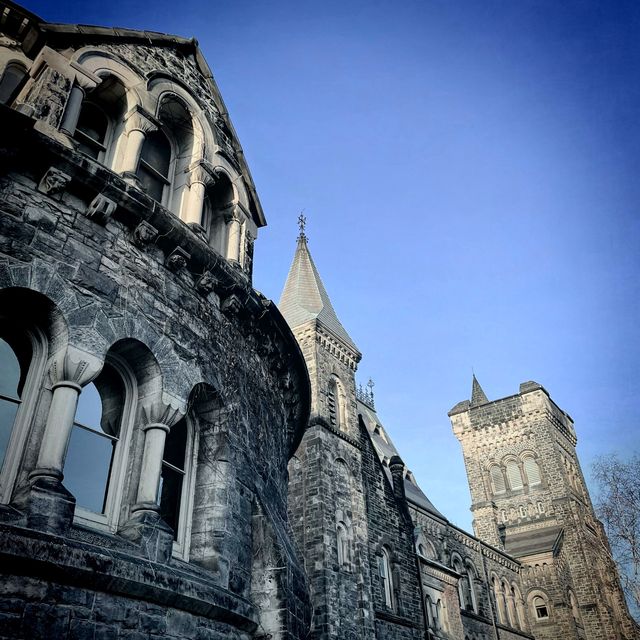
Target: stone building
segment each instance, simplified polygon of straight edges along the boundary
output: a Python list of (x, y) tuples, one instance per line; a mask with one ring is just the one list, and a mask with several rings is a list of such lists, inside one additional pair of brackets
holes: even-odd
[[(585, 638), (589, 639), (636, 638), (639, 631), (629, 615), (617, 572), (603, 527), (595, 516), (576, 452), (576, 433), (570, 416), (556, 405), (542, 386), (534, 382), (522, 383), (517, 395), (490, 402), (474, 376), (471, 400), (460, 403), (449, 412), (455, 435), (461, 443), (472, 496), (473, 525), (476, 535), (520, 561), (522, 568), (522, 589), (525, 594), (534, 636), (543, 640)], [(505, 598), (505, 590), (497, 583), (494, 596), (499, 603)]]
[(300, 350), (277, 308), (252, 288), (252, 246), (265, 219), (238, 142), (211, 73), (194, 41), (150, 32), (50, 24), (4, 0), (0, 4), (0, 434), (0, 637), (32, 639), (147, 638), (303, 638), (310, 619), (306, 578), (292, 546), (287, 521), (287, 462), (301, 439), (309, 412), (309, 379)]
[(177, 639), (502, 640), (565, 638), (639, 638), (621, 597), (602, 528), (594, 517), (575, 454), (575, 434), (570, 420), (538, 385), (529, 384), (516, 396), (490, 403), (474, 380), (473, 397), (450, 412), (455, 432), (461, 441), (472, 487), (475, 536), (452, 525), (419, 488), (376, 413), (372, 395), (356, 388), (355, 374), (361, 354), (337, 316), (313, 261), (302, 229), (279, 309), (252, 288), (253, 244), (266, 221), (237, 137), (210, 71), (195, 41), (147, 31), (49, 24), (8, 0), (0, 2), (0, 639), (125, 640)]

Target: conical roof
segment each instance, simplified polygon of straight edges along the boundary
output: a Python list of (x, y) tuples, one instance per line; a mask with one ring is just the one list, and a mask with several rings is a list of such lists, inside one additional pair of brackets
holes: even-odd
[(472, 392), (470, 406), (476, 406), (482, 404), (488, 403), (489, 401), (486, 395), (474, 374), (473, 373), (472, 388)]
[(295, 328), (314, 319), (358, 353), (358, 349), (338, 319), (317, 269), (309, 252), (306, 236), (302, 232), (299, 237), (295, 254), (278, 306), (290, 327)]

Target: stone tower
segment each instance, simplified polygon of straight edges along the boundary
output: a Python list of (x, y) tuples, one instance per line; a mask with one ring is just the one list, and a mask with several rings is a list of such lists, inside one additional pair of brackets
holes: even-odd
[(316, 639), (337, 638), (342, 639), (375, 637), (370, 599), (370, 578), (367, 521), (362, 476), (363, 461), (356, 405), (355, 373), (361, 354), (338, 319), (310, 254), (302, 222), (296, 250), (279, 305), (301, 347), (309, 372), (312, 394), (310, 422), (299, 448), (290, 463), (289, 505), (291, 526), (308, 574), (314, 611), (312, 637)]
[[(557, 406), (543, 387), (535, 382), (522, 383), (518, 394), (490, 402), (474, 375), (471, 401), (460, 402), (449, 413), (455, 434), (462, 446), (472, 499), (473, 525), (477, 536), (518, 559), (523, 565), (523, 592), (532, 625), (532, 633), (537, 640), (575, 639), (598, 640), (638, 637), (638, 631), (629, 614), (603, 527), (596, 518), (576, 453), (576, 434), (571, 417)], [(500, 584), (493, 584), (493, 593), (497, 610), (508, 610), (511, 596)]]

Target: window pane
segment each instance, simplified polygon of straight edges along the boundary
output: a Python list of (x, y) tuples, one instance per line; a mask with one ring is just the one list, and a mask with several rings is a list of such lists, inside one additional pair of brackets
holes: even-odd
[(0, 468), (2, 465), (11, 434), (15, 418), (19, 403), (0, 399)]
[(104, 145), (108, 124), (107, 116), (95, 105), (88, 103), (83, 103), (76, 128), (87, 136), (101, 145)]
[(100, 426), (102, 415), (102, 402), (95, 384), (91, 383), (84, 387), (79, 397), (76, 413), (75, 422), (79, 423), (96, 431), (101, 431)]
[(520, 471), (518, 464), (514, 461), (509, 461), (506, 466), (507, 468), (507, 474), (509, 482), (511, 489), (519, 489), (523, 487), (522, 477)]
[(171, 148), (168, 140), (163, 133), (157, 131), (147, 135), (141, 153), (141, 159), (143, 160), (165, 178), (168, 178), (170, 160), (171, 158)]
[(491, 467), (490, 471), (491, 479), (493, 485), (493, 489), (495, 493), (500, 493), (505, 492), (506, 488), (503, 474), (501, 468), (496, 465)]
[(75, 426), (73, 428), (64, 469), (64, 484), (76, 498), (78, 505), (100, 514), (104, 511), (110, 473), (116, 441), (97, 433)]
[(17, 390), (20, 379), (20, 368), (18, 360), (8, 343), (0, 338), (0, 395), (2, 395), (17, 399), (19, 398)]
[(26, 74), (26, 70), (22, 67), (14, 64), (8, 66), (5, 70), (0, 81), (0, 103), (7, 104), (12, 97), (14, 92)]
[(174, 470), (163, 464), (162, 472), (161, 485), (160, 511), (162, 519), (174, 530), (174, 539), (178, 538), (178, 527), (180, 511), (183, 477), (183, 473)]
[(162, 202), (162, 198), (164, 190), (165, 182), (163, 181), (150, 171), (146, 169), (142, 164), (138, 171), (138, 175), (142, 188), (150, 197), (159, 202)]
[(537, 463), (532, 457), (528, 457), (524, 459), (524, 467), (527, 478), (529, 485), (539, 484), (541, 481), (540, 471)]
[(166, 438), (163, 459), (173, 466), (184, 471), (186, 454), (187, 434), (186, 421), (182, 419), (172, 427)]

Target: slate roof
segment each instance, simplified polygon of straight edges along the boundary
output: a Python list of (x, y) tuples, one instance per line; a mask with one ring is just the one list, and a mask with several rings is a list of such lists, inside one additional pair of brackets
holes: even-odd
[[(357, 411), (361, 415), (369, 433), (375, 449), (381, 462), (385, 459), (390, 460), (392, 456), (399, 454), (396, 448), (382, 424), (375, 410), (359, 400), (357, 402)], [(436, 508), (416, 483), (405, 477), (405, 491), (407, 499), (419, 507), (445, 521), (446, 517)], [(383, 466), (390, 483), (392, 479), (388, 466)], [(376, 433), (376, 426), (380, 427), (380, 433)]]
[(294, 328), (312, 320), (316, 320), (359, 355), (359, 351), (347, 332), (339, 321), (308, 248), (306, 237), (302, 233), (298, 239), (298, 243), (294, 257), (278, 306), (290, 327)]

